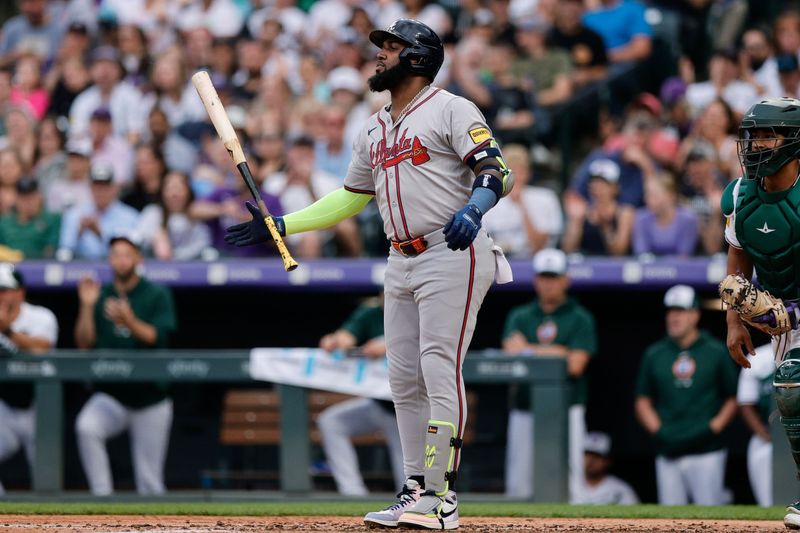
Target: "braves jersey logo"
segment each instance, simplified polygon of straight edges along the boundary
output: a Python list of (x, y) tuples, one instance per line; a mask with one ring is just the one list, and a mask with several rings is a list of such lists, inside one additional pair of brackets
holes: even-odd
[(430, 160), (427, 147), (423, 146), (418, 137), (414, 135), (413, 139), (408, 139), (406, 136), (408, 128), (406, 128), (399, 139), (389, 148), (386, 147), (386, 140), (383, 139), (376, 144), (370, 144), (370, 156), (372, 168), (380, 166), (384, 169), (395, 166), (407, 159), (411, 159), (411, 163), (415, 166), (423, 164)]

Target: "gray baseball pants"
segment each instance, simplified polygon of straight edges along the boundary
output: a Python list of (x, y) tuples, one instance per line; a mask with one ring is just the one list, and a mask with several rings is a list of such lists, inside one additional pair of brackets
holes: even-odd
[(344, 495), (361, 496), (369, 494), (359, 469), (358, 459), (352, 437), (379, 431), (384, 435), (389, 451), (389, 457), (396, 484), (402, 485), (404, 481), (402, 449), (397, 424), (396, 417), (384, 408), (375, 400), (367, 398), (355, 398), (334, 405), (324, 410), (317, 420), (327, 461), (339, 492)]
[[(472, 337), (481, 304), (494, 279), (496, 266), (491, 240), (482, 229), (469, 249), (462, 251), (453, 251), (446, 247), (441, 229), (425, 236), (429, 248), (417, 256), (407, 257), (392, 249), (389, 256), (385, 279), (385, 334), (391, 388), (403, 450), (405, 476), (424, 475), (424, 461), (426, 430), (429, 419), (451, 422), (457, 427), (458, 437), (462, 436), (467, 416), (467, 404), (461, 367)], [(460, 451), (456, 450), (454, 468), (459, 467)]]
[(108, 394), (98, 392), (91, 396), (78, 415), (75, 426), (80, 456), (92, 495), (109, 495), (113, 493), (113, 483), (106, 444), (106, 440), (129, 430), (136, 488), (138, 493), (144, 495), (156, 495), (165, 493), (163, 473), (173, 414), (173, 404), (171, 399), (166, 399), (156, 404), (139, 409), (132, 409), (125, 406)]

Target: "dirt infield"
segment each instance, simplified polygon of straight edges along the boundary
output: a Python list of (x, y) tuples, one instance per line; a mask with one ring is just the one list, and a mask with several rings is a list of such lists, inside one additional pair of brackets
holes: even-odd
[[(51, 532), (168, 533), (215, 533), (276, 531), (299, 532), (329, 532), (368, 531), (358, 517), (217, 517), (193, 516), (106, 516), (1, 515), (0, 520), (0, 533), (17, 533), (28, 532), (47, 533)], [(567, 532), (647, 532), (716, 533), (786, 531), (781, 521), (748, 521), (686, 520), (534, 518), (492, 518), (462, 517), (460, 532), (487, 533), (514, 531), (537, 532), (544, 531)]]

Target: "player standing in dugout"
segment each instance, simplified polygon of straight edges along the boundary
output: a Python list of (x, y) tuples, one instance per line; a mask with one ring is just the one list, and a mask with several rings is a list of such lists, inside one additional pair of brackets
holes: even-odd
[[(273, 219), (282, 235), (322, 229), (356, 214), (375, 196), (391, 247), (385, 278), (385, 334), (391, 388), (403, 450), (405, 482), (394, 504), (381, 511), (368, 513), (363, 519), (369, 527), (411, 527), (433, 529), (456, 529), (459, 525), (455, 484), (467, 411), (461, 366), (473, 333), (479, 308), (495, 277), (500, 284), (511, 281), (511, 270), (499, 247), (495, 245), (481, 225), (481, 217), (512, 189), (513, 181), (483, 116), (474, 103), (431, 85), (445, 57), (442, 42), (431, 28), (415, 20), (399, 19), (385, 30), (371, 31), (370, 39), (378, 48), (376, 73), (367, 81), (372, 92), (390, 91), (392, 101), (369, 118), (358, 134), (344, 185), (305, 209)], [(240, 247), (271, 240), (258, 207), (247, 203), (254, 220), (228, 228), (227, 241)]]
[[(739, 132), (739, 154), (745, 175), (727, 185), (721, 200), (722, 211), (726, 218), (725, 238), (729, 245), (727, 275), (720, 285), (720, 296), (727, 306), (727, 346), (731, 356), (740, 366), (751, 367), (747, 355), (756, 355), (746, 323), (771, 335), (772, 350), (777, 368), (774, 376), (775, 396), (783, 425), (789, 441), (796, 467), (800, 473), (800, 350), (800, 305), (800, 256), (797, 249), (796, 237), (800, 232), (800, 100), (789, 98), (764, 100), (752, 106), (743, 117)], [(800, 501), (787, 506), (784, 524), (791, 529), (800, 529)], [(756, 288), (750, 281), (755, 271), (761, 288)]]

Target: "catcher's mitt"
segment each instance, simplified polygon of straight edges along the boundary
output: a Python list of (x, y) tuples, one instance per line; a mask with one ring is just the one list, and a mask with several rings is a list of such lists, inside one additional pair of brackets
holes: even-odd
[(780, 335), (793, 329), (798, 325), (795, 316), (796, 304), (792, 303), (789, 311), (782, 300), (755, 286), (748, 280), (738, 275), (727, 275), (719, 285), (719, 295), (725, 307), (732, 309), (740, 315), (743, 321), (760, 330), (771, 335)]

